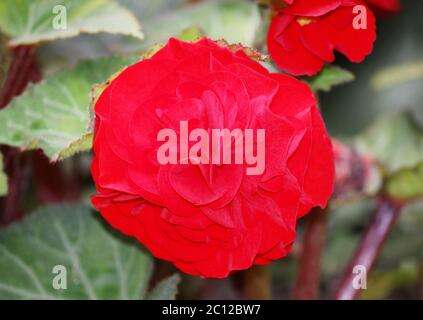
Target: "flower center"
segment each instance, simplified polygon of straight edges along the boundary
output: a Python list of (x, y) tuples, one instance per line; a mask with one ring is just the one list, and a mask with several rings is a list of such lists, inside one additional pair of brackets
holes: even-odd
[(318, 19), (307, 17), (301, 17), (297, 18), (297, 20), (298, 24), (302, 27), (310, 24), (316, 21)]

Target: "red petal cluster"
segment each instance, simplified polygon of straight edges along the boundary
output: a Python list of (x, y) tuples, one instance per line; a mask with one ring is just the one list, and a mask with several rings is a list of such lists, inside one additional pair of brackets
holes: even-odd
[[(333, 62), (335, 58), (334, 51), (340, 52), (353, 62), (362, 62), (367, 55), (371, 53), (376, 36), (375, 17), (369, 8), (361, 0), (291, 0), (291, 4), (283, 8), (277, 9), (277, 13), (271, 23), (267, 38), (268, 50), (277, 66), (283, 70), (295, 75), (306, 75), (311, 76), (320, 71), (326, 62)], [(358, 5), (365, 9), (367, 20), (365, 29), (356, 28), (353, 24), (358, 14), (354, 10)]]
[[(333, 190), (334, 176), (334, 162), (331, 144), (316, 105), (316, 100), (307, 85), (289, 76), (270, 73), (257, 62), (249, 58), (241, 49), (232, 51), (206, 38), (191, 44), (172, 39), (150, 59), (141, 61), (125, 69), (102, 93), (95, 106), (94, 156), (91, 169), (98, 193), (91, 200), (109, 223), (127, 235), (135, 237), (147, 247), (156, 257), (170, 261), (184, 272), (205, 277), (226, 277), (231, 271), (249, 268), (252, 264), (265, 264), (288, 254), (295, 237), (296, 221), (314, 206), (325, 206)], [(189, 128), (265, 129), (266, 135), (265, 171), (259, 176), (246, 175), (246, 166), (242, 164), (171, 164), (161, 165), (157, 159), (157, 133), (163, 128), (173, 128), (178, 134), (180, 121), (188, 121)]]

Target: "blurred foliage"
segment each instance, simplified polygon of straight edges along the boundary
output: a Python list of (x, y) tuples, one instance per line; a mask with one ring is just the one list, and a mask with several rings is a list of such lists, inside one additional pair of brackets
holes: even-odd
[[(400, 218), (395, 228), (384, 245), (382, 252), (375, 269), (369, 276), (367, 287), (362, 297), (364, 299), (385, 299), (394, 297), (397, 298), (416, 298), (412, 290), (416, 290), (421, 276), (421, 268), (423, 260), (423, 237), (422, 233), (423, 219), (423, 201), (419, 201), (409, 205), (404, 209)], [(399, 290), (411, 291), (408, 296), (402, 294), (396, 297), (395, 292)]]
[(359, 136), (358, 141), (359, 146), (378, 160), (386, 173), (394, 173), (404, 168), (411, 168), (423, 161), (423, 128), (413, 121), (409, 114), (399, 113), (393, 114), (386, 114), (377, 121)]
[(419, 263), (423, 262), (423, 236), (422, 232), (423, 220), (423, 201), (422, 200), (411, 203), (404, 208), (399, 220), (384, 246), (379, 263), (379, 267), (392, 268), (398, 268), (402, 262), (407, 262)]
[(395, 289), (403, 287), (412, 285), (419, 280), (419, 268), (418, 264), (409, 264), (405, 263), (400, 265), (398, 269), (383, 271), (375, 270), (371, 275), (368, 283), (367, 284), (368, 289), (364, 291), (360, 299), (384, 299), (389, 298), (389, 296)]
[(419, 198), (423, 197), (423, 161), (419, 165), (414, 168), (410, 169), (406, 169), (402, 170), (396, 174), (392, 175), (388, 180), (385, 188), (387, 193), (390, 197), (405, 200)]
[[(327, 121), (328, 128), (332, 134), (339, 136), (354, 136), (388, 112), (409, 111), (422, 125), (423, 101), (423, 77), (409, 76), (400, 78), (390, 75), (395, 68), (419, 64), (423, 59), (423, 21), (421, 17), (423, 10), (423, 1), (404, 1), (402, 11), (395, 15), (378, 19), (378, 36), (373, 53), (361, 64), (352, 64), (337, 56), (338, 62), (343, 61), (342, 66), (353, 72), (356, 77), (355, 81), (327, 94), (321, 95), (324, 114)], [(389, 71), (389, 78), (396, 78), (393, 85), (374, 86), (375, 81), (381, 84), (381, 74), (385, 76)]]
[(371, 155), (378, 161), (385, 176), (385, 190), (387, 194), (393, 198), (404, 200), (417, 198), (423, 196), (423, 127), (420, 126), (409, 113), (396, 113), (385, 115), (377, 121), (358, 137), (357, 144), (363, 151)]

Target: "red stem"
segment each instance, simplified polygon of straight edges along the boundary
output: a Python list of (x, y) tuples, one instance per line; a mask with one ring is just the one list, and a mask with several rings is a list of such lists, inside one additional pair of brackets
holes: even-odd
[(326, 237), (326, 233), (328, 216), (328, 210), (326, 209), (314, 208), (310, 214), (306, 223), (306, 228), (303, 239), (302, 248), (296, 282), (293, 294), (293, 299), (310, 300), (318, 299), (319, 293), (321, 258), (323, 251)]
[(358, 265), (363, 266), (367, 272), (367, 275), (371, 271), (381, 251), (383, 244), (398, 218), (401, 211), (401, 206), (396, 204), (389, 200), (385, 199), (381, 199), (379, 203), (377, 211), (366, 231), (351, 261), (346, 269), (342, 278), (335, 292), (334, 298), (338, 300), (352, 300), (358, 297), (362, 291), (353, 288), (353, 279), (358, 275), (353, 272), (354, 267)]
[[(72, 175), (66, 175), (64, 171), (61, 163), (50, 163), (49, 160), (43, 153), (39, 151), (34, 153), (33, 152), (32, 163), (33, 172), (38, 199), (42, 204), (49, 203), (56, 203), (66, 201), (73, 201), (78, 199), (80, 195), (80, 191), (78, 185), (79, 179), (78, 170), (72, 170)], [(75, 165), (75, 161), (71, 164)]]
[(36, 47), (32, 46), (19, 46), (11, 49), (12, 51), (12, 60), (9, 67), (6, 80), (5, 80), (0, 96), (0, 109), (6, 107), (13, 97), (20, 94), (25, 88), (30, 79), (31, 70), (34, 65)]
[[(36, 67), (35, 56), (36, 47), (32, 46), (19, 46), (11, 48), (12, 58), (5, 81), (0, 93), (0, 109), (6, 107), (15, 95), (20, 95), (30, 81), (40, 80), (40, 73)], [(10, 147), (3, 147), (2, 150), (5, 156), (5, 168), (9, 178), (9, 192), (3, 200), (1, 204), (2, 210), (2, 215), (0, 218), (0, 224), (7, 224), (19, 219), (22, 215), (21, 200), (23, 187), (28, 166), (27, 156)]]

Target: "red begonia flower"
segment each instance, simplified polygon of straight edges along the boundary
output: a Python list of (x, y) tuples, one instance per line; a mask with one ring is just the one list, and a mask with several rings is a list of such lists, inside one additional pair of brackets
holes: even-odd
[[(91, 201), (110, 224), (127, 235), (135, 237), (157, 257), (171, 262), (184, 272), (205, 277), (226, 277), (231, 271), (245, 269), (255, 264), (265, 264), (288, 254), (295, 237), (296, 220), (315, 206), (325, 206), (332, 192), (334, 180), (334, 162), (332, 148), (312, 92), (307, 85), (289, 76), (270, 73), (257, 62), (248, 57), (242, 49), (231, 50), (205, 38), (193, 44), (171, 39), (165, 46), (149, 59), (143, 60), (127, 68), (113, 79), (97, 100), (95, 107), (94, 156), (91, 168), (97, 191)], [(157, 135), (164, 129), (173, 129), (178, 135), (178, 147), (183, 143), (180, 131), (181, 121), (188, 123), (190, 130), (201, 128), (208, 132), (214, 129), (265, 129), (265, 170), (257, 175), (247, 175), (248, 164), (208, 164), (182, 163), (160, 164), (157, 154), (163, 142), (158, 142)], [(177, 154), (182, 157), (182, 148)]]
[[(358, 0), (323, 0), (319, 1), (295, 0), (292, 5), (277, 10), (277, 14), (272, 20), (267, 38), (268, 49), (271, 56), (278, 67), (285, 71), (295, 75), (306, 75), (311, 76), (320, 71), (326, 62), (333, 62), (335, 58), (334, 51), (338, 51), (344, 55), (351, 61), (357, 63), (363, 61), (366, 56), (371, 53), (376, 36), (375, 17), (369, 8), (362, 2)], [(367, 19), (360, 19), (363, 10), (355, 11), (354, 7), (364, 9), (364, 13)]]

